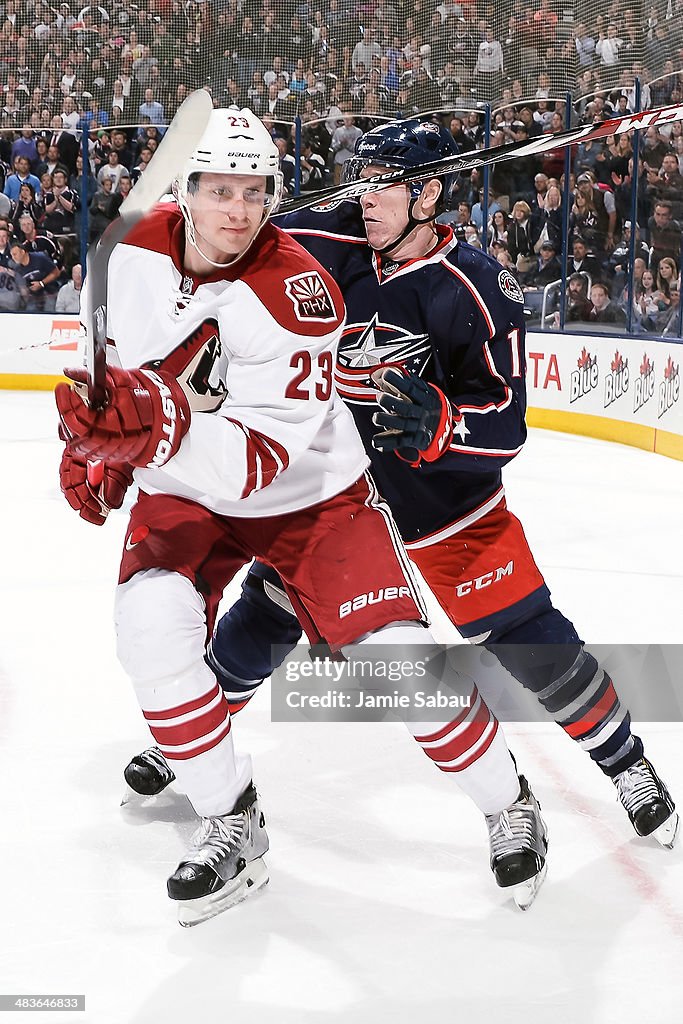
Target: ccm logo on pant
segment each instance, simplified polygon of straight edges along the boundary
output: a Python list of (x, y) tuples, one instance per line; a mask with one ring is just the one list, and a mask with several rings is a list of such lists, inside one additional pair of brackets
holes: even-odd
[(404, 597), (411, 597), (411, 590), (406, 586), (400, 587), (389, 587), (378, 590), (376, 593), (372, 591), (364, 594), (358, 595), (351, 600), (343, 603), (339, 607), (339, 619), (343, 618), (351, 613), (362, 609), (369, 605), (377, 604), (383, 601), (389, 601)]
[(463, 597), (468, 595), (474, 590), (480, 590), (500, 581), (504, 577), (512, 575), (514, 568), (514, 563), (511, 559), (507, 565), (486, 573), (472, 580), (461, 583), (455, 589), (456, 597)]

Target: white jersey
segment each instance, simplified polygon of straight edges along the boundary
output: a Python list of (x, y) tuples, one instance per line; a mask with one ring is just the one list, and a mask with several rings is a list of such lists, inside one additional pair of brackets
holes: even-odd
[(261, 517), (283, 514), (314, 505), (339, 493), (360, 477), (369, 462), (349, 411), (337, 394), (333, 378), (337, 347), (344, 321), (344, 301), (333, 279), (298, 243), (271, 224), (265, 226), (242, 261), (200, 280), (183, 271), (184, 223), (176, 205), (159, 207), (141, 222), (114, 251), (109, 264), (107, 333), (123, 368), (146, 367), (173, 373), (183, 384), (192, 407), (192, 422), (177, 454), (161, 469), (135, 469), (134, 479), (147, 494), (165, 493), (187, 498), (226, 516)]

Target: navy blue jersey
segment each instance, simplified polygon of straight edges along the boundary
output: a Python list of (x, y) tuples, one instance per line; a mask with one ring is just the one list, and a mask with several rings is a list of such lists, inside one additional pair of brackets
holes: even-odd
[[(35, 281), (41, 281), (51, 273), (55, 268), (54, 264), (50, 258), (42, 252), (38, 251), (32, 251), (28, 253), (29, 261), (26, 266), (17, 266), (17, 273), (23, 277), (27, 285)], [(45, 285), (45, 291), (49, 294), (56, 292), (60, 288), (56, 280)]]
[[(336, 370), (336, 386), (350, 408), (371, 460), (373, 476), (390, 506), (405, 542), (433, 541), (477, 520), (502, 499), (501, 467), (519, 452), (525, 440), (525, 375), (523, 295), (514, 277), (486, 254), (455, 239), (451, 228), (438, 225), (438, 244), (424, 257), (400, 264), (375, 254), (367, 244), (359, 204), (345, 201), (331, 212), (302, 211), (275, 219), (279, 226), (291, 232), (333, 276), (340, 286), (347, 306), (347, 324), (341, 339)], [(461, 414), (450, 447), (437, 461), (413, 467), (392, 453), (383, 454), (372, 449), (377, 392), (369, 375), (385, 364), (399, 365), (439, 387)]]

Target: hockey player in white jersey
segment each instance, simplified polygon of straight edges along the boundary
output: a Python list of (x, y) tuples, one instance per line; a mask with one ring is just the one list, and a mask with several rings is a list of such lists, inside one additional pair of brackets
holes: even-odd
[[(351, 416), (333, 386), (335, 355), (344, 320), (344, 303), (335, 282), (299, 244), (267, 222), (282, 194), (277, 150), (262, 124), (250, 111), (215, 110), (193, 156), (173, 186), (177, 202), (148, 215), (114, 251), (110, 264), (107, 333), (120, 363), (107, 368), (107, 404), (99, 412), (86, 404), (84, 370), (66, 370), (72, 385), (58, 385), (56, 398), (66, 443), (59, 475), (68, 502), (91, 522), (103, 522), (109, 507), (120, 504), (131, 470), (140, 492), (126, 532), (115, 609), (118, 657), (132, 681), (147, 725), (201, 819), (190, 850), (168, 881), (168, 895), (179, 902), (181, 924), (194, 924), (225, 909), (268, 881), (263, 856), (269, 846), (248, 757), (235, 754), (228, 703), (203, 655), (222, 592), (237, 570), (254, 556), (276, 569), (309, 636), (322, 637), (337, 651), (355, 643), (430, 643), (423, 605), (395, 526), (365, 470), (368, 461)], [(479, 758), (457, 780), (485, 814), (508, 814), (523, 825), (526, 842), (501, 868), (504, 885), (520, 886), (520, 905), (532, 898), (545, 870), (546, 832), (529, 784), (518, 776), (500, 731), (472, 686), (472, 707), (482, 722)], [(392, 594), (341, 616), (339, 609), (357, 593)], [(435, 723), (409, 722), (414, 737), (434, 733)]]

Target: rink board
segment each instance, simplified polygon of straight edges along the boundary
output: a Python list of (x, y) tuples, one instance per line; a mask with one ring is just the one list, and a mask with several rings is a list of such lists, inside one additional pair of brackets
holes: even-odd
[(526, 336), (527, 367), (528, 425), (589, 436), (630, 445), (678, 459), (683, 459), (683, 406), (680, 395), (680, 357), (683, 350), (679, 344), (610, 335), (605, 337), (531, 332)]
[[(527, 358), (528, 424), (533, 426), (614, 441), (683, 460), (683, 406), (680, 395), (680, 344), (634, 338), (604, 337), (530, 332), (527, 336)], [(0, 316), (0, 389), (52, 390), (65, 366), (82, 363), (78, 348), (80, 328), (78, 317), (65, 315), (7, 314)]]
[(63, 367), (70, 365), (80, 365), (82, 360), (78, 350), (78, 341), (81, 330), (78, 315), (56, 314), (51, 315), (39, 314), (6, 313), (0, 315), (0, 388), (19, 390), (51, 390), (61, 377)]

